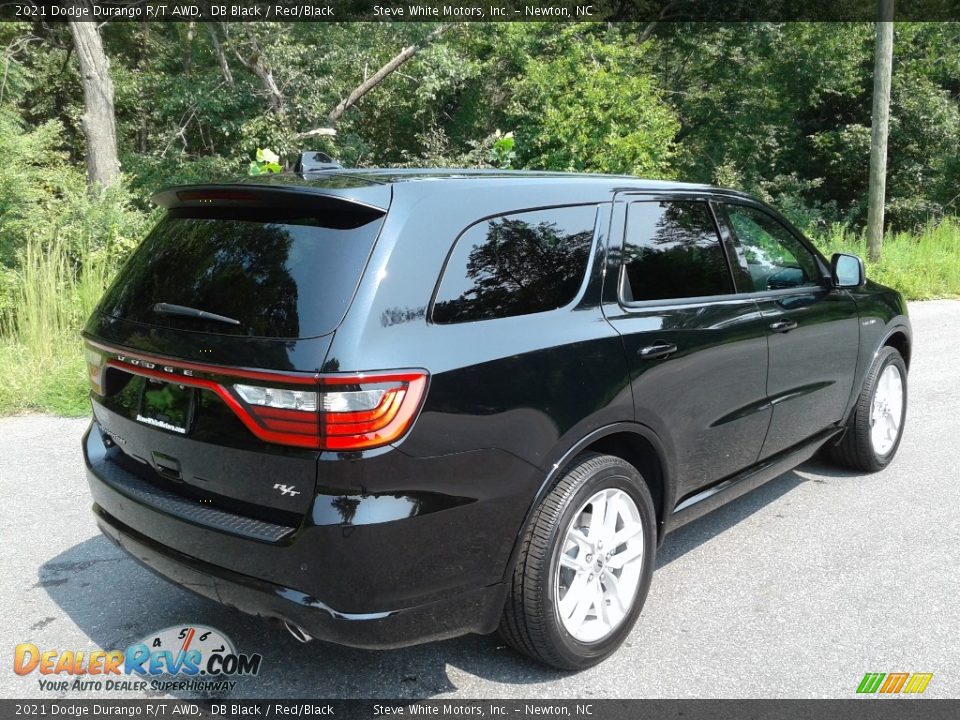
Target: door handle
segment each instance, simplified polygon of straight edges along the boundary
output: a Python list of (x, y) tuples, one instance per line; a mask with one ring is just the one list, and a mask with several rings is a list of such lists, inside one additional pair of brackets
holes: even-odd
[(642, 348), (639, 351), (640, 359), (649, 360), (664, 358), (671, 354), (677, 352), (677, 345), (672, 343), (662, 342), (658, 342)]
[(785, 333), (798, 327), (798, 323), (793, 320), (782, 320), (771, 323), (769, 327), (772, 331), (780, 333)]

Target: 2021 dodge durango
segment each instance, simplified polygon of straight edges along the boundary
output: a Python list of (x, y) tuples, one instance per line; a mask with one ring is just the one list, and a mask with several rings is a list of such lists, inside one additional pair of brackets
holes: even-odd
[(134, 253), (84, 328), (94, 419), (82, 443), (97, 522), (105, 534), (141, 562), (174, 582), (228, 606), (281, 622), (302, 641), (314, 637), (357, 647), (389, 648), (497, 628), (512, 647), (557, 668), (584, 669), (611, 654), (630, 632), (646, 598), (658, 548), (670, 531), (798, 465), (821, 449), (840, 464), (863, 471), (879, 471), (896, 455), (904, 424), (912, 332), (901, 295), (866, 279), (859, 258), (837, 254), (829, 261), (775, 210), (742, 193), (706, 186), (608, 176), (480, 171), (330, 170), (163, 190), (153, 198), (167, 213)]

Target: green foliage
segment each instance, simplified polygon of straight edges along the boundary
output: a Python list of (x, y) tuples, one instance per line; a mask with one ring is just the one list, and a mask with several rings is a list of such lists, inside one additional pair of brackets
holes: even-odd
[(657, 177), (669, 175), (674, 137), (680, 127), (675, 114), (664, 101), (650, 73), (646, 71), (644, 48), (614, 34), (598, 33), (595, 25), (569, 26), (545, 42), (542, 53), (527, 60), (520, 76), (511, 86), (511, 99), (506, 113), (516, 131), (519, 146), (518, 159), (521, 166), (543, 169), (616, 173)]
[(123, 168), (136, 206), (144, 210), (153, 209), (148, 200), (150, 195), (166, 186), (210, 183), (210, 182), (235, 180), (241, 173), (245, 160), (243, 156), (231, 158), (223, 158), (219, 156), (206, 156), (194, 157), (181, 153), (173, 153), (165, 157), (147, 156), (129, 154), (123, 157)]
[(119, 264), (140, 239), (150, 221), (150, 214), (135, 209), (132, 196), (123, 184), (92, 196), (87, 192), (84, 171), (70, 162), (62, 148), (61, 126), (54, 120), (29, 130), (8, 110), (0, 109), (0, 152), (5, 157), (7, 170), (0, 177), (0, 369), (6, 379), (0, 386), (0, 412), (43, 409), (66, 414), (83, 414), (88, 408), (79, 332)]
[[(865, 223), (870, 141), (874, 31), (872, 23), (753, 23), (702, 25), (670, 24), (654, 48), (660, 83), (671, 90), (669, 98), (682, 119), (676, 163), (679, 176), (695, 180), (717, 182), (764, 194), (795, 209), (801, 220), (817, 222), (822, 228), (836, 221), (853, 228)], [(951, 24), (896, 23), (896, 30), (887, 187), (887, 222), (896, 228), (913, 228), (936, 216), (957, 211), (955, 181), (960, 164), (960, 30)], [(783, 191), (776, 187), (789, 178)]]
[(490, 163), (499, 169), (510, 169), (516, 157), (514, 133), (510, 132), (501, 135), (497, 130), (489, 155)]
[(53, 120), (28, 131), (8, 111), (0, 110), (0, 154), (6, 159), (8, 171), (0, 174), (0, 267), (0, 310), (9, 313), (21, 281), (16, 271), (21, 267), (26, 251), (55, 244), (75, 268), (82, 268), (84, 258), (105, 255), (125, 256), (138, 242), (149, 222), (149, 216), (135, 209), (130, 192), (122, 185), (91, 196), (87, 191), (84, 171), (69, 163), (61, 148), (60, 125)]
[(248, 167), (248, 175), (253, 176), (257, 176), (263, 174), (281, 173), (282, 167), (279, 163), (279, 156), (273, 151), (268, 149), (258, 148), (255, 155), (255, 160), (251, 161)]
[(6, 381), (0, 386), (0, 413), (34, 410), (45, 410), (68, 415), (88, 413), (87, 388), (79, 330), (92, 311), (120, 263), (123, 254), (103, 249), (84, 248), (78, 256), (59, 240), (45, 241), (34, 235), (24, 248), (11, 305), (0, 324), (0, 369)]

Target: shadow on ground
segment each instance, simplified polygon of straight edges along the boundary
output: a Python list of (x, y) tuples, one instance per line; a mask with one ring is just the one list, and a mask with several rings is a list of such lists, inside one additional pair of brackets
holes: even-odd
[[(560, 675), (507, 649), (496, 636), (471, 636), (393, 651), (365, 651), (316, 642), (303, 645), (276, 627), (180, 589), (137, 564), (100, 535), (73, 547), (40, 566), (38, 583), (95, 645), (107, 649), (124, 648), (149, 634), (173, 625), (198, 624), (216, 627), (232, 639), (240, 652), (260, 652), (265, 659), (259, 677), (240, 679), (230, 697), (425, 698), (457, 690), (456, 677), (461, 671), (497, 683), (522, 684), (549, 682)], [(808, 481), (793, 470), (672, 534), (658, 553), (658, 568), (667, 565)], [(849, 476), (813, 462), (800, 469), (840, 478)], [(195, 698), (195, 694), (181, 692), (180, 697)]]

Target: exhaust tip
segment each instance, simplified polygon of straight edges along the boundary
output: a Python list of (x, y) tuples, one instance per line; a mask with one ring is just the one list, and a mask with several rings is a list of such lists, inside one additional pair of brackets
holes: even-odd
[(312, 636), (298, 626), (293, 624), (288, 621), (284, 621), (283, 624), (287, 631), (298, 641), (302, 643), (307, 643), (314, 639)]

